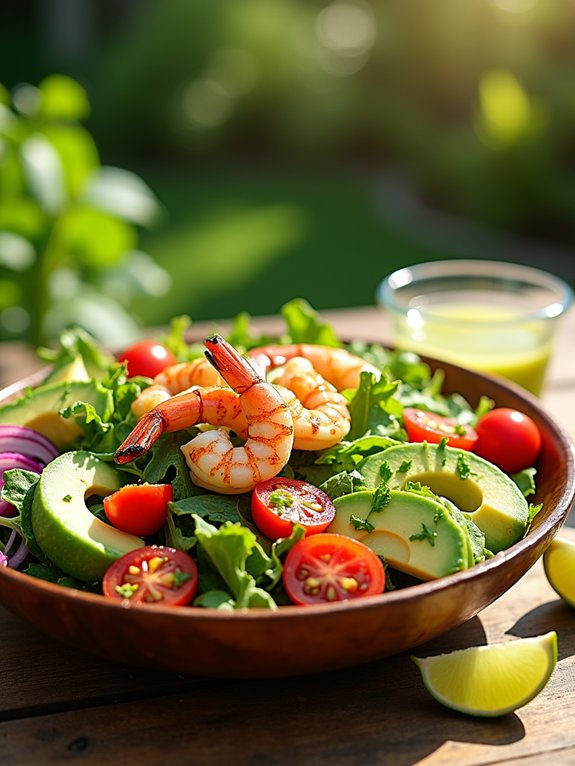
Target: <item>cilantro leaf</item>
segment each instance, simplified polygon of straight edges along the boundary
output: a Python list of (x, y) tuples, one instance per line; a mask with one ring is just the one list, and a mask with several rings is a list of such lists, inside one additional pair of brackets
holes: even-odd
[(422, 530), (421, 532), (417, 534), (412, 534), (409, 538), (410, 541), (422, 541), (427, 540), (432, 547), (436, 546), (435, 545), (435, 540), (438, 534), (436, 530), (430, 530), (425, 523), (421, 522)]
[(386, 484), (380, 484), (373, 492), (371, 508), (371, 512), (381, 512), (389, 503), (391, 499), (391, 490)]
[(374, 525), (366, 518), (363, 518), (353, 514), (351, 514), (349, 520), (351, 525), (357, 530), (364, 530), (370, 532), (375, 529)]

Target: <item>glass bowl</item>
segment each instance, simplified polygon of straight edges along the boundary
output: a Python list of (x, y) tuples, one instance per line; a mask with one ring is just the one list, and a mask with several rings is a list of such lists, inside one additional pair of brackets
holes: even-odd
[(424, 263), (400, 269), (387, 276), (378, 287), (377, 303), (389, 313), (392, 325), (392, 340), (395, 346), (510, 379), (536, 395), (541, 393), (559, 319), (573, 303), (573, 291), (565, 281), (541, 270), (521, 265), (484, 260), (462, 260)]

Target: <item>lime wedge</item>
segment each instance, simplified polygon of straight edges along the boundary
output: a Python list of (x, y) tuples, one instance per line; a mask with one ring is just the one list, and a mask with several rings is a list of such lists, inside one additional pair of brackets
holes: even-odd
[(543, 557), (544, 569), (549, 583), (561, 598), (571, 606), (575, 608), (575, 543), (562, 537), (556, 537), (551, 543), (545, 552)]
[(555, 668), (557, 657), (557, 634), (553, 631), (537, 637), (523, 638), (497, 644), (469, 648), (426, 658), (411, 657), (419, 668), (425, 685), (434, 698), (447, 707), (470, 715), (494, 717), (511, 712), (530, 702), (547, 684)]

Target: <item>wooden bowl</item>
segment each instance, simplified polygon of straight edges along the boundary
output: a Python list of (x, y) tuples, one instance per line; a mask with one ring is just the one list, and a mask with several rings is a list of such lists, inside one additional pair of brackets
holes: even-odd
[[(537, 400), (512, 385), (450, 365), (427, 360), (433, 366), (441, 366), (446, 372), (445, 392), (461, 392), (474, 406), (482, 394), (491, 397), (498, 406), (514, 407), (533, 417), (542, 433), (542, 450), (538, 463), (537, 496), (529, 499), (544, 504), (527, 536), (504, 552), (468, 570), (437, 580), (373, 597), (342, 603), (306, 607), (286, 606), (275, 611), (259, 610), (224, 612), (192, 607), (175, 608), (155, 607), (126, 608), (103, 597), (57, 586), (4, 567), (0, 568), (0, 603), (45, 633), (72, 646), (121, 662), (166, 669), (194, 676), (231, 677), (279, 677), (330, 670), (362, 663), (409, 650), (470, 619), (509, 589), (536, 562), (564, 522), (574, 501), (575, 487), (574, 448), (569, 438), (542, 409)], [(0, 404), (21, 391), (26, 385), (39, 382), (36, 376), (0, 392)]]

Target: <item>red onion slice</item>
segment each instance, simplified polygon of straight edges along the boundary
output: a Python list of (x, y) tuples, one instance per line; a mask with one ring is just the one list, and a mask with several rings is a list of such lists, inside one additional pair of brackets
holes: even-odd
[[(16, 569), (26, 560), (29, 554), (29, 550), (24, 539), (13, 529), (11, 534), (5, 546), (4, 552), (0, 552), (0, 566), (5, 566)], [(17, 548), (14, 552), (12, 549), (17, 538), (20, 540)]]
[(7, 562), (7, 566), (11, 568), (16, 569), (26, 560), (29, 554), (29, 550), (24, 540), (22, 540), (19, 546), (15, 552), (10, 555)]
[[(40, 474), (44, 466), (43, 464), (20, 453), (4, 452), (0, 454), (0, 489), (4, 483), (4, 471), (18, 468), (31, 471)], [(0, 498), (0, 516), (5, 516), (7, 517), (15, 515), (15, 509), (13, 505)]]
[(58, 450), (50, 440), (42, 434), (34, 429), (24, 426), (4, 424), (0, 424), (0, 453), (18, 453), (24, 456), (31, 458), (44, 465), (52, 461), (59, 454)]

